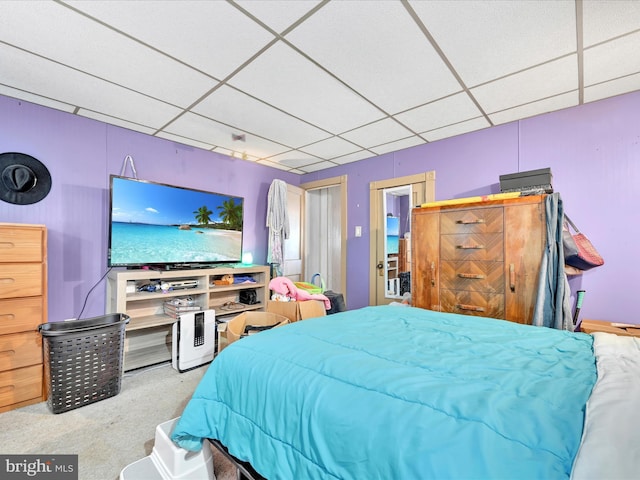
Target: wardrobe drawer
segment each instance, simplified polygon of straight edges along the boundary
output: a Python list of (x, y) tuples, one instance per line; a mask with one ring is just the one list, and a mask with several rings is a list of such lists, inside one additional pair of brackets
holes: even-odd
[(41, 364), (36, 366), (31, 366), (0, 373), (0, 407), (8, 406), (20, 402), (42, 397), (43, 386), (42, 382), (43, 368)]
[(20, 261), (21, 262), (39, 262), (43, 261), (43, 230), (39, 228), (31, 228), (15, 226), (0, 228), (0, 262), (4, 263)]
[(442, 234), (488, 233), (498, 233), (503, 232), (503, 207), (496, 208), (487, 208), (465, 209), (443, 212), (441, 216), (441, 221), (440, 228)]
[(4, 371), (42, 363), (43, 359), (42, 348), (42, 342), (40, 334), (36, 332), (20, 333), (0, 336), (0, 372)]
[(476, 316), (498, 318), (504, 318), (505, 307), (504, 304), (504, 295), (500, 294), (491, 294), (469, 291), (458, 291), (441, 289), (440, 298), (441, 311)]
[(440, 253), (442, 260), (466, 260), (495, 261), (502, 262), (504, 257), (503, 248), (503, 233), (488, 233), (486, 234), (470, 234), (442, 235), (440, 245)]
[(7, 299), (0, 300), (0, 335), (7, 334), (30, 331), (36, 331), (38, 325), (44, 323), (43, 306), (43, 302), (42, 297), (31, 297)]
[(8, 298), (32, 296), (38, 296), (42, 295), (42, 280), (43, 264), (32, 264), (26, 263), (22, 264), (14, 263), (8, 263), (6, 264), (0, 264), (0, 298)]
[(440, 283), (442, 288), (449, 290), (464, 290), (489, 293), (502, 293), (504, 290), (504, 264), (500, 262), (460, 261), (442, 261), (440, 265)]

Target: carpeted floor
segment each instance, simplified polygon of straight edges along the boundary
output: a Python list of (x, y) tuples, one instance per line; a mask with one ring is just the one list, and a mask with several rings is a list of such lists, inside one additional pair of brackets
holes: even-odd
[[(150, 454), (153, 447), (156, 426), (179, 416), (206, 370), (207, 365), (184, 373), (177, 373), (168, 363), (124, 374), (120, 393), (113, 397), (60, 414), (52, 414), (44, 402), (0, 414), (0, 454), (78, 454), (79, 466), (79, 480), (116, 480), (127, 465)], [(217, 480), (231, 480), (236, 478), (236, 469), (230, 462), (214, 449), (214, 467)]]

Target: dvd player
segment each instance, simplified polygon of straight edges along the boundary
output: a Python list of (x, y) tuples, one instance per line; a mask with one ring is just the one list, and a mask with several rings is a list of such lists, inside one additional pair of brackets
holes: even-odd
[(175, 290), (178, 289), (182, 289), (195, 288), (199, 285), (197, 280), (177, 280), (175, 281), (171, 281), (167, 282), (170, 288)]

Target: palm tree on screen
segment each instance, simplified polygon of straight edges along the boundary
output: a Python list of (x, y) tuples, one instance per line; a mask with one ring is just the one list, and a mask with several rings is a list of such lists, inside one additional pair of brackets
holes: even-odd
[(234, 199), (224, 200), (223, 204), (217, 207), (221, 212), (220, 217), (223, 222), (229, 225), (230, 228), (234, 230), (240, 230), (242, 226), (242, 205), (235, 203)]
[(210, 216), (213, 212), (209, 210), (206, 206), (201, 206), (198, 210), (193, 212), (195, 215), (196, 221), (200, 224), (209, 224), (211, 220)]

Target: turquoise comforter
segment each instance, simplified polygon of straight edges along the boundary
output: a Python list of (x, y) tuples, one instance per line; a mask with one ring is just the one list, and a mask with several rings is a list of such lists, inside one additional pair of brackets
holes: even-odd
[(591, 335), (516, 324), (506, 321), (434, 312), (410, 307), (370, 307), (288, 325), (239, 340), (223, 351), (210, 366), (171, 435), (175, 443), (189, 450), (199, 450), (203, 438), (219, 439), (235, 457), (250, 462), (259, 473), (269, 479), (466, 479), (568, 479), (581, 437), (586, 402), (597, 377)]

